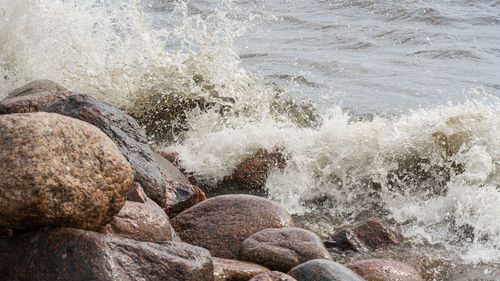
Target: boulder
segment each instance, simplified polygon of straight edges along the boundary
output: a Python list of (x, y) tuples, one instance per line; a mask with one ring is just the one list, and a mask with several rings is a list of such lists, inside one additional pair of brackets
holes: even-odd
[(24, 95), (8, 98), (1, 103), (0, 104), (0, 114), (25, 113), (42, 111), (46, 107), (59, 100), (72, 94), (71, 92), (65, 91), (59, 91), (55, 92), (41, 92), (33, 93), (29, 95)]
[(160, 154), (153, 151), (153, 154), (159, 165), (160, 169), (164, 174), (167, 178), (169, 180), (178, 182), (184, 184), (191, 184), (187, 177), (174, 165)]
[(171, 220), (172, 225), (183, 241), (208, 249), (215, 256), (225, 258), (233, 259), (237, 258), (239, 249), (242, 242), (253, 234), (261, 230), (268, 228), (293, 227), (294, 225), (291, 217), (286, 210), (277, 204), (267, 199), (255, 196), (238, 194), (239, 195), (225, 195), (213, 197), (198, 204), (184, 211)]
[(374, 281), (423, 281), (423, 279), (417, 271), (412, 267), (404, 263), (392, 260), (378, 259), (369, 259), (365, 260), (358, 260), (344, 265), (362, 277), (367, 280)]
[(25, 85), (10, 92), (7, 96), (7, 98), (11, 98), (30, 95), (45, 92), (49, 92), (68, 91), (64, 87), (51, 80), (35, 80)]
[(361, 281), (365, 280), (345, 266), (329, 260), (315, 259), (317, 260), (312, 260), (297, 266), (292, 269), (287, 273), (294, 278), (298, 281)]
[(94, 232), (68, 228), (40, 229), (38, 232), (22, 234), (9, 239), (0, 239), (0, 279), (27, 281), (32, 280), (45, 281), (70, 280), (75, 281), (98, 280), (102, 281), (165, 280), (176, 281), (187, 280), (213, 281), (213, 263), (207, 250), (184, 243), (170, 242), (165, 242), (161, 244), (123, 239)]
[(273, 270), (287, 272), (292, 268), (307, 261), (315, 259), (330, 259), (330, 255), (322, 243), (320, 238), (312, 232), (304, 229), (296, 228), (272, 228), (265, 229), (253, 234), (242, 243), (239, 253), (239, 259), (263, 265)]
[(0, 179), (0, 226), (16, 229), (30, 229), (48, 226), (64, 226), (95, 230), (110, 222), (123, 206), (133, 181), (133, 174), (129, 164), (112, 141), (96, 127), (85, 122), (56, 114), (42, 112), (0, 115)]
[(170, 218), (173, 218), (183, 211), (205, 200), (206, 200), (206, 195), (201, 189), (196, 186), (168, 180), (167, 183), (166, 193), (167, 197), (166, 203), (164, 209)]
[(248, 281), (254, 276), (263, 272), (270, 271), (267, 268), (256, 264), (241, 261), (225, 259), (213, 257), (214, 273), (214, 281)]
[(263, 188), (265, 184), (270, 171), (277, 168), (283, 170), (286, 165), (286, 159), (281, 152), (278, 151), (270, 152), (265, 149), (260, 149), (250, 158), (238, 165), (235, 171), (231, 177), (231, 180), (239, 187), (251, 190)]
[(60, 100), (45, 108), (44, 111), (57, 113), (78, 119), (92, 124), (99, 128), (114, 141), (124, 156), (130, 164), (134, 172), (135, 181), (139, 182), (148, 196), (162, 207), (164, 207), (166, 199), (165, 194), (166, 179), (159, 169), (158, 164), (154, 155), (148, 144), (147, 139), (142, 129), (136, 121), (128, 115), (111, 106), (101, 102), (85, 94), (75, 94)]
[(372, 218), (371, 218), (354, 227), (344, 229), (334, 234), (330, 237), (324, 240), (324, 245), (328, 248), (335, 248), (339, 250), (344, 250), (360, 252), (365, 252), (387, 247), (398, 245), (401, 244), (395, 233), (379, 222)]
[(110, 235), (128, 238), (139, 241), (154, 242), (172, 241), (172, 228), (168, 217), (161, 207), (160, 207), (153, 201), (145, 196), (144, 192), (141, 190), (138, 192), (143, 194), (139, 198), (146, 198), (145, 202), (137, 202), (127, 201), (119, 213), (114, 217), (112, 221), (103, 228), (100, 232)]
[(265, 272), (257, 275), (253, 277), (250, 281), (297, 281), (296, 279), (288, 275), (281, 272), (275, 271), (271, 271), (273, 272)]

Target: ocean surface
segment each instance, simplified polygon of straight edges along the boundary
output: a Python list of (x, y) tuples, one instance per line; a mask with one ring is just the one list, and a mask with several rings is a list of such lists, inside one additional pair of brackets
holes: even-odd
[[(133, 108), (139, 97), (150, 97), (151, 93), (208, 101), (211, 107), (203, 109), (186, 107), (182, 130), (173, 131), (174, 138), (154, 138), (163, 150), (179, 152), (180, 163), (206, 187), (216, 187), (246, 158), (262, 148), (282, 151), (288, 159), (286, 169), (272, 171), (266, 183), (266, 196), (282, 204), (295, 215), (298, 224), (325, 236), (344, 226), (373, 216), (401, 233), (407, 242), (404, 247), (391, 253), (392, 257), (419, 265), (427, 280), (469, 280), (456, 276), (457, 268), (473, 270), (479, 280), (500, 280), (500, 245), (500, 1), (496, 0), (365, 0), (336, 1), (332, 0), (203, 1), (129, 0), (0, 0), (0, 99), (15, 88), (35, 79), (51, 79), (73, 90), (89, 93), (122, 108)], [(150, 102), (147, 111), (154, 112), (165, 110), (165, 104)], [(358, 256), (337, 256), (346, 261)]]

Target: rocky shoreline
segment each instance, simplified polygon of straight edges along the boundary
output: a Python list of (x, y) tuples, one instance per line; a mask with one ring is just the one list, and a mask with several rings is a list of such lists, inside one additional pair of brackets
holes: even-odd
[[(196, 280), (233, 281), (296, 280), (300, 281), (333, 280), (424, 280), (416, 268), (402, 262), (388, 259), (360, 259), (342, 265), (335, 260), (332, 251), (368, 252), (400, 246), (403, 239), (373, 218), (323, 239), (311, 231), (295, 227), (293, 219), (284, 208), (266, 198), (245, 194), (218, 195), (208, 199), (189, 175), (184, 175), (174, 154), (166, 154), (152, 149), (140, 124), (129, 115), (88, 95), (69, 91), (52, 81), (40, 79), (13, 91), (0, 105), (0, 169), (3, 180), (0, 185), (0, 280)], [(227, 181), (246, 190), (257, 190), (262, 188), (269, 170), (286, 166), (286, 156), (278, 149), (272, 152), (261, 150), (240, 165)]]

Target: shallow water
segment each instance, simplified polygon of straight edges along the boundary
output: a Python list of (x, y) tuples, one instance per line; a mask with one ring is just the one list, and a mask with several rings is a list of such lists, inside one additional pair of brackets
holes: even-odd
[[(500, 263), (500, 173), (500, 120), (498, 98), (500, 94), (500, 1), (283, 1), (192, 1), (188, 2), (155, 0), (104, 1), (0, 0), (0, 98), (16, 87), (35, 79), (52, 79), (74, 90), (90, 93), (121, 107), (134, 106), (135, 98), (155, 94), (207, 99), (213, 106), (206, 110), (188, 110), (185, 128), (161, 146), (166, 150), (178, 152), (181, 164), (206, 186), (217, 186), (243, 160), (261, 148), (281, 148), (289, 159), (286, 170), (272, 172), (265, 186), (268, 197), (282, 204), (295, 215), (298, 224), (325, 236), (342, 227), (373, 216), (401, 232), (407, 241), (403, 253), (397, 251), (389, 255), (408, 261), (417, 256), (429, 280), (459, 280), (449, 270), (474, 265), (493, 277)], [(307, 99), (319, 110), (319, 120), (308, 120), (311, 107), (298, 107), (298, 101)], [(150, 103), (149, 112), (163, 111), (163, 103)], [(284, 101), (291, 96), (296, 102)]]

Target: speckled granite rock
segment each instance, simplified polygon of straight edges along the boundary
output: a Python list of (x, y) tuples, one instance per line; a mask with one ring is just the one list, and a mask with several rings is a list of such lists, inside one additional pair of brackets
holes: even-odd
[(296, 279), (288, 275), (281, 272), (275, 271), (271, 271), (273, 272), (268, 272), (262, 273), (253, 277), (250, 281), (297, 281)]
[[(146, 197), (145, 202), (137, 202), (127, 201), (119, 213), (114, 217), (112, 221), (103, 228), (101, 232), (106, 234), (124, 238), (128, 238), (139, 241), (154, 242), (172, 241), (172, 228), (168, 217), (164, 211), (153, 201)], [(142, 193), (141, 199), (145, 196), (144, 192), (141, 189)]]
[(396, 234), (376, 220), (371, 218), (353, 227), (344, 229), (334, 234), (330, 237), (324, 240), (324, 245), (328, 248), (335, 248), (339, 250), (346, 250), (362, 252), (370, 251), (386, 247), (395, 246), (401, 244)]
[(147, 139), (142, 129), (136, 121), (128, 115), (111, 106), (101, 102), (85, 94), (74, 94), (56, 102), (44, 109), (44, 111), (57, 113), (85, 121), (94, 125), (99, 128), (115, 142), (120, 150), (131, 166), (134, 172), (135, 181), (139, 182), (148, 196), (162, 207), (164, 207), (166, 199), (165, 194), (166, 179), (159, 169), (158, 164), (148, 144)]
[(166, 191), (167, 198), (166, 203), (164, 209), (170, 218), (173, 218), (183, 211), (205, 200), (206, 200), (206, 195), (201, 189), (196, 186), (168, 180), (167, 182)]
[(294, 226), (292, 219), (288, 213), (279, 205), (267, 199), (249, 195), (223, 195), (211, 198), (200, 203), (184, 211), (171, 220), (172, 225), (183, 241), (209, 249), (213, 256), (233, 259), (237, 258), (239, 248), (242, 242), (256, 232), (268, 228), (290, 227)]
[(263, 272), (269, 271), (269, 269), (265, 267), (252, 263), (234, 260), (213, 257), (214, 271), (214, 281), (247, 281), (254, 276)]
[(62, 86), (53, 81), (49, 80), (35, 80), (25, 85), (10, 92), (7, 96), (7, 98), (11, 98), (30, 95), (39, 93), (44, 92), (49, 92), (66, 91), (66, 89)]
[(29, 229), (47, 226), (67, 226), (95, 230), (108, 223), (122, 208), (133, 181), (132, 170), (114, 143), (96, 127), (82, 121), (51, 113), (23, 113), (19, 114), (0, 115), (0, 179), (0, 225), (16, 229)]
[(287, 273), (298, 281), (361, 281), (365, 280), (352, 271), (346, 267), (333, 261), (317, 259), (316, 260), (312, 260), (297, 266)]
[(321, 240), (317, 235), (310, 231), (298, 228), (272, 228), (259, 231), (243, 241), (239, 253), (239, 259), (263, 265), (273, 270), (287, 272), (292, 268), (307, 261), (315, 259), (330, 259), (330, 255), (323, 245)]
[(404, 263), (392, 260), (378, 259), (369, 259), (365, 260), (358, 260), (344, 265), (349, 268), (367, 280), (372, 281), (423, 281), (423, 279), (417, 271), (412, 267)]
[(72, 94), (72, 93), (67, 91), (63, 91), (51, 92), (47, 91), (45, 92), (39, 92), (28, 95), (23, 95), (15, 97), (9, 98), (0, 103), (0, 114), (25, 113), (42, 111), (46, 107), (59, 100)]
[(89, 280), (112, 281), (157, 280), (176, 281), (213, 281), (213, 263), (207, 250), (184, 243), (166, 242), (161, 244), (137, 241), (109, 236), (94, 232), (67, 228), (57, 228), (24, 234), (8, 239), (0, 239), (0, 280), (39, 281), (56, 281), (60, 280), (85, 281)]
[(240, 187), (247, 189), (259, 189), (264, 187), (269, 172), (275, 168), (284, 169), (286, 165), (286, 160), (282, 153), (278, 152), (270, 152), (264, 149), (260, 149), (251, 157), (239, 165), (231, 177), (231, 181)]

